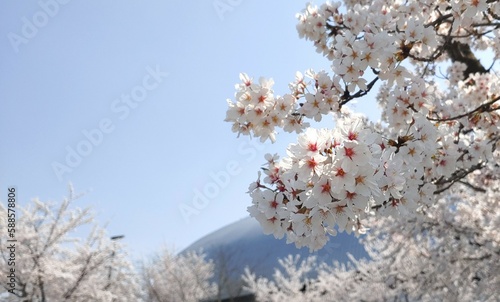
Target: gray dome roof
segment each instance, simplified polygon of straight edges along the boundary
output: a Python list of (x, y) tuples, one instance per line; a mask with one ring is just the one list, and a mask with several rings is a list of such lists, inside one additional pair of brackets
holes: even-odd
[[(331, 237), (324, 248), (311, 254), (308, 248), (297, 249), (294, 244), (286, 244), (286, 239), (277, 240), (271, 235), (264, 235), (258, 221), (251, 217), (247, 217), (224, 227), (198, 240), (180, 253), (203, 250), (209, 259), (213, 260), (216, 266), (216, 271), (215, 281), (219, 283), (222, 275), (233, 282), (239, 281), (246, 265), (258, 276), (262, 276), (271, 279), (275, 268), (280, 267), (278, 259), (286, 257), (290, 254), (300, 254), (302, 260), (311, 255), (316, 255), (318, 263), (325, 262), (331, 264), (334, 260), (345, 264), (349, 261), (347, 253), (351, 254), (357, 259), (368, 258), (367, 252), (354, 235), (340, 232), (336, 237)], [(233, 283), (232, 287), (237, 286)]]

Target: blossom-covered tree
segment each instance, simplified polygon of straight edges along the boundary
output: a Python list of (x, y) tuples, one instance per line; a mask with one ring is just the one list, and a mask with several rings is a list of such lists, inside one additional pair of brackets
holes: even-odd
[[(472, 183), (468, 176), (498, 166), (498, 157), (493, 156), (500, 142), (500, 80), (494, 68), (496, 60), (500, 55), (500, 2), (495, 0), (428, 0), (386, 1), (346, 0), (343, 7), (340, 2), (328, 2), (320, 6), (309, 4), (303, 12), (297, 15), (299, 36), (313, 42), (317, 51), (330, 60), (330, 72), (307, 70), (304, 75), (298, 71), (288, 93), (280, 95), (274, 93), (272, 80), (262, 78), (257, 82), (245, 74), (241, 74), (234, 100), (228, 100), (227, 121), (232, 123), (233, 132), (275, 142), (278, 128), (299, 134), (297, 143), (290, 145), (284, 158), (273, 155), (266, 155), (265, 177), (250, 185), (252, 204), (247, 210), (262, 224), (264, 232), (314, 250), (321, 248), (338, 231), (365, 233), (368, 220), (385, 216), (395, 217), (418, 214), (425, 216), (450, 189), (462, 186), (481, 193), (485, 188)], [(348, 109), (349, 102), (373, 94), (382, 108), (381, 120), (374, 123)], [(336, 124), (335, 129), (315, 129), (308, 126), (307, 119), (320, 121), (324, 115), (332, 115)], [(478, 57), (492, 58), (492, 66), (485, 67)]]
[(214, 263), (210, 260), (206, 260), (204, 253), (189, 252), (185, 254), (180, 254), (176, 255), (168, 250), (165, 250), (154, 259), (143, 267), (143, 273), (146, 289), (147, 297), (147, 301), (160, 302), (192, 302), (203, 301), (215, 297), (217, 292), (217, 285), (209, 281), (214, 276)]
[(310, 276), (317, 270), (315, 256), (311, 256), (301, 261), (300, 255), (290, 255), (283, 259), (277, 259), (281, 269), (275, 267), (275, 272), (273, 276), (274, 280), (269, 280), (266, 278), (257, 276), (247, 267), (242, 279), (246, 282), (246, 289), (253, 293), (258, 301), (315, 301), (322, 298), (319, 292), (314, 290), (308, 290), (308, 286), (318, 281)]
[[(476, 172), (468, 176), (468, 181), (476, 186), (486, 187), (485, 192), (477, 192), (471, 188), (454, 187), (444, 196), (438, 199), (434, 206), (421, 215), (409, 215), (402, 218), (388, 217), (384, 219), (370, 219), (369, 224), (373, 229), (362, 239), (370, 255), (370, 259), (357, 260), (352, 257), (349, 264), (322, 264), (318, 267), (311, 265), (309, 259), (298, 266), (298, 262), (285, 261), (283, 267), (287, 274), (281, 274), (278, 269), (273, 281), (257, 277), (247, 270), (245, 278), (248, 288), (254, 293), (259, 301), (497, 301), (500, 294), (500, 212), (496, 210), (500, 205), (500, 167), (493, 170), (485, 169), (483, 173)], [(315, 273), (314, 279), (302, 273), (307, 268), (306, 273)], [(295, 275), (288, 272), (302, 272)], [(496, 158), (500, 157), (497, 151)]]
[[(86, 238), (75, 238), (71, 233), (90, 226), (95, 217), (89, 209), (72, 208), (73, 203), (77, 197), (70, 186), (70, 195), (59, 204), (33, 199), (31, 204), (25, 208), (17, 207), (15, 211), (23, 213), (17, 217), (15, 232), (15, 266), (8, 261), (10, 255), (6, 236), (0, 236), (0, 267), (2, 272), (8, 272), (11, 268), (15, 268), (15, 284), (11, 287), (4, 283), (0, 291), (3, 301), (137, 301), (141, 301), (141, 291), (135, 271), (120, 243), (106, 235), (104, 229), (96, 225), (92, 227)], [(7, 209), (0, 204), (0, 230), (7, 230)]]

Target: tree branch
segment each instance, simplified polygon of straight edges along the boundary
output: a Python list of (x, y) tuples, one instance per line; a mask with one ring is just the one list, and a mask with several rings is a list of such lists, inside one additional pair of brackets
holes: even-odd
[(476, 170), (482, 169), (485, 165), (485, 163), (484, 162), (480, 162), (466, 170), (461, 169), (456, 171), (452, 174), (450, 178), (442, 178), (438, 180), (434, 183), (436, 186), (446, 185), (446, 186), (442, 188), (435, 191), (434, 194), (439, 194), (445, 191), (453, 185), (454, 183), (459, 182), (466, 176)]
[(480, 187), (475, 186), (471, 184), (470, 183), (465, 181), (459, 180), (458, 182), (474, 190), (475, 191), (483, 193), (487, 192), (486, 191), (486, 190)]
[(339, 103), (340, 107), (346, 104), (353, 99), (361, 97), (365, 95), (372, 89), (374, 85), (379, 79), (379, 77), (377, 76), (367, 85), (367, 89), (365, 90), (360, 90), (354, 94), (352, 95), (350, 95), (347, 89), (345, 91), (348, 93), (343, 96), (342, 97), (343, 101)]
[[(460, 115), (448, 118), (432, 118), (428, 117), (427, 119), (431, 121), (435, 121), (442, 122), (456, 120), (473, 114), (477, 112), (489, 112), (490, 110), (489, 106), (500, 100), (500, 96), (499, 96), (490, 101), (479, 106), (473, 110)], [(497, 109), (493, 109), (493, 110), (497, 110), (498, 108)]]

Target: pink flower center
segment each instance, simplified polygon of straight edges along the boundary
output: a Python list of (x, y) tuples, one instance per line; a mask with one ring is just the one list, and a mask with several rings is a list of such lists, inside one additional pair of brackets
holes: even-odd
[(277, 208), (278, 204), (276, 201), (277, 200), (273, 200), (270, 204), (271, 207), (275, 209)]
[(352, 156), (356, 155), (355, 154), (354, 150), (355, 149), (351, 148), (344, 147), (345, 151), (345, 156), (348, 157), (352, 160)]
[(358, 133), (357, 133), (350, 131), (349, 131), (348, 135), (348, 139), (351, 140), (357, 140), (358, 136)]
[(314, 152), (318, 151), (317, 144), (318, 143), (309, 143), (308, 146), (308, 150), (312, 152)]
[(357, 194), (353, 192), (354, 193), (352, 193), (348, 191), (347, 190), (346, 197), (347, 199), (352, 200), (356, 197)]
[(312, 158), (307, 161), (308, 166), (310, 169), (314, 169), (317, 165), (318, 163), (314, 160), (316, 159)]
[(322, 191), (320, 192), (325, 193), (329, 193), (331, 189), (331, 186), (329, 182), (327, 181), (326, 183), (321, 186), (322, 187)]

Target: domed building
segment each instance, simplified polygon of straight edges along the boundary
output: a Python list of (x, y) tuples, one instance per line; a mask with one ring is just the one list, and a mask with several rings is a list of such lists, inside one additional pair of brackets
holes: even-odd
[(245, 267), (249, 267), (256, 275), (272, 279), (275, 268), (279, 268), (278, 259), (284, 258), (291, 254), (294, 255), (299, 254), (302, 260), (311, 255), (315, 255), (318, 262), (331, 263), (335, 260), (346, 264), (349, 260), (347, 254), (351, 254), (357, 259), (368, 258), (368, 254), (355, 236), (340, 232), (336, 237), (331, 238), (323, 249), (310, 253), (308, 248), (297, 249), (294, 244), (286, 244), (286, 239), (277, 240), (271, 235), (264, 235), (259, 223), (254, 218), (248, 217), (224, 227), (196, 241), (181, 253), (203, 250), (208, 259), (213, 259), (216, 269), (214, 280), (219, 286), (219, 298), (215, 301), (254, 301), (252, 295), (244, 291), (241, 276), (244, 272)]

